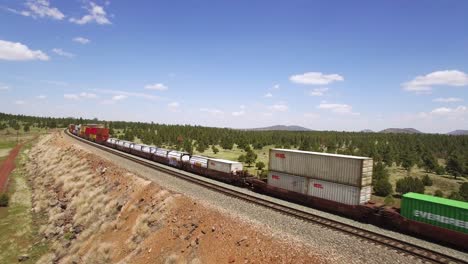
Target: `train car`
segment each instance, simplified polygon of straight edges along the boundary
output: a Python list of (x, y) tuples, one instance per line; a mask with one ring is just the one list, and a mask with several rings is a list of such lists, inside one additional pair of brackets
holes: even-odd
[(81, 124), (77, 124), (79, 125), (75, 125), (74, 130), (73, 129), (72, 134), (76, 135), (74, 136), (79, 136), (79, 133), (81, 129)]
[(152, 160), (163, 164), (167, 165), (169, 164), (167, 155), (170, 150), (165, 149), (161, 148), (157, 148), (154, 152), (152, 156)]
[(208, 164), (208, 169), (206, 173), (208, 177), (216, 179), (239, 186), (243, 185), (243, 181), (244, 175), (242, 172), (243, 170), (243, 166), (240, 162), (221, 159), (210, 158)]
[(178, 168), (182, 168), (184, 163), (189, 161), (190, 157), (191, 156), (187, 153), (173, 150), (167, 153), (168, 165)]
[(468, 203), (464, 202), (416, 193), (408, 193), (403, 195), (401, 211), (401, 215), (406, 218), (411, 220), (425, 223), (463, 233), (468, 234)]
[(133, 154), (143, 158), (150, 159), (151, 161), (153, 155), (157, 148), (157, 147), (144, 144), (136, 144), (133, 146), (132, 153)]
[(85, 129), (84, 138), (85, 138), (94, 142), (96, 137), (95, 136), (97, 132), (97, 127), (92, 127), (86, 126)]
[(132, 148), (130, 153), (137, 156), (148, 159), (151, 159), (151, 157), (156, 150), (156, 147), (152, 146), (149, 146), (145, 144), (134, 144)]
[(115, 148), (116, 143), (118, 140), (119, 139), (112, 138), (108, 138), (103, 144), (108, 147), (113, 148)]
[(78, 137), (79, 136), (83, 138), (86, 138), (85, 133), (85, 132), (87, 128), (87, 126), (85, 125), (81, 125), (80, 129), (78, 133)]
[(70, 124), (68, 128), (69, 132), (72, 133), (73, 133), (75, 129), (75, 125), (74, 124)]
[(372, 182), (373, 158), (355, 156), (305, 151), (285, 149), (270, 149), (269, 158), (269, 171), (273, 171), (325, 181), (358, 187), (370, 186)]
[(109, 129), (107, 128), (103, 128), (103, 127), (101, 128), (97, 128), (94, 141), (98, 143), (103, 143), (107, 141), (108, 138), (109, 140)]
[(118, 140), (116, 143), (116, 149), (120, 150), (124, 152), (130, 153), (130, 151), (131, 147), (135, 144), (133, 142), (122, 140)]
[(184, 169), (190, 172), (195, 173), (199, 175), (207, 175), (208, 166), (209, 158), (201, 156), (195, 156), (195, 155), (190, 157), (188, 161), (184, 163)]

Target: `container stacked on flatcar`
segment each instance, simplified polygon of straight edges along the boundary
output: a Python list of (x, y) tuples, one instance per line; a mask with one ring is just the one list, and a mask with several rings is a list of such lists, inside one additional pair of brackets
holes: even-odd
[(408, 193), (403, 196), (401, 207), (401, 215), (406, 218), (414, 221), (421, 222), (440, 227), (463, 233), (468, 234), (468, 203), (464, 202), (416, 193)]
[(313, 152), (285, 149), (270, 149), (268, 184), (272, 186), (307, 195), (348, 205), (356, 205), (363, 204), (369, 201), (371, 196), (372, 170), (373, 162), (372, 158)]

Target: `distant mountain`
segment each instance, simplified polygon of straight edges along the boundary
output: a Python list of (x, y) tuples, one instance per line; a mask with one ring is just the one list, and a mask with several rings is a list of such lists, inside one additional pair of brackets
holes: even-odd
[(396, 133), (413, 134), (419, 134), (423, 132), (417, 130), (413, 128), (388, 128), (378, 132), (381, 133)]
[(304, 127), (291, 125), (291, 126), (280, 125), (276, 125), (274, 126), (259, 128), (248, 129), (246, 130), (263, 131), (311, 131), (313, 130)]
[(468, 130), (454, 130), (454, 131), (447, 133), (449, 135), (468, 135)]
[(365, 129), (359, 132), (368, 133), (374, 133), (374, 131), (369, 129)]

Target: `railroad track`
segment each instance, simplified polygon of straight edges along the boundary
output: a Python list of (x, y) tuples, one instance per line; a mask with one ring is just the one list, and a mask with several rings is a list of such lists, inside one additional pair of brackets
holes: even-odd
[(394, 250), (402, 254), (409, 255), (419, 259), (427, 263), (457, 263), (468, 264), (468, 260), (463, 260), (404, 241), (368, 230), (343, 223), (286, 206), (267, 200), (242, 192), (231, 189), (187, 175), (189, 173), (180, 170), (155, 163), (109, 147), (94, 143), (74, 135), (70, 134), (68, 130), (64, 130), (67, 135), (87, 144), (91, 145), (102, 150), (151, 168), (191, 182), (217, 192), (242, 200), (253, 203), (302, 220), (316, 224), (354, 236), (366, 241)]

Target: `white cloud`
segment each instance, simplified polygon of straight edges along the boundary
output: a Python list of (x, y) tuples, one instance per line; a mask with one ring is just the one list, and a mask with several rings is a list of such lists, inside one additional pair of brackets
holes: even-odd
[(129, 97), (125, 95), (116, 95), (112, 97), (112, 100), (117, 101), (123, 100)]
[(302, 84), (311, 85), (324, 85), (329, 84), (336, 81), (343, 81), (344, 79), (341, 75), (335, 74), (324, 74), (320, 72), (307, 72), (302, 74), (294, 75), (289, 78), (291, 82)]
[(311, 96), (322, 96), (330, 89), (328, 88), (324, 87), (322, 88), (317, 88), (310, 91), (309, 92), (308, 94)]
[(47, 98), (47, 96), (45, 95), (40, 95), (35, 98), (40, 99), (42, 100)]
[(53, 52), (60, 56), (61, 56), (69, 58), (73, 58), (75, 55), (72, 53), (64, 51), (63, 50), (58, 48), (56, 48), (52, 49)]
[(340, 104), (323, 102), (316, 107), (319, 109), (328, 110), (334, 113), (340, 114), (344, 114), (359, 115), (359, 113), (356, 113), (352, 111), (352, 106), (345, 104)]
[(202, 112), (206, 112), (213, 115), (219, 115), (224, 113), (224, 112), (218, 109), (202, 108), (199, 110)]
[(117, 90), (100, 89), (96, 89), (92, 91), (95, 91), (101, 93), (119, 95), (125, 95), (129, 97), (136, 97), (143, 98), (151, 100), (158, 100), (163, 98), (161, 97), (149, 94), (141, 93), (130, 92)]
[(82, 37), (77, 37), (73, 38), (73, 41), (81, 44), (87, 44), (91, 42), (89, 39)]
[(67, 99), (75, 100), (86, 99), (94, 99), (98, 97), (97, 95), (93, 93), (82, 92), (78, 94), (64, 94), (64, 98)]
[(242, 111), (232, 112), (233, 117), (234, 116), (241, 116), (245, 115), (245, 111), (241, 110)]
[(177, 102), (172, 102), (167, 105), (170, 107), (178, 107), (181, 105)]
[(167, 105), (170, 111), (175, 112), (179, 112), (179, 110), (180, 104), (177, 102), (172, 102)]
[(280, 103), (278, 104), (276, 104), (268, 107), (269, 109), (273, 111), (284, 112), (288, 110), (288, 106), (286, 104)]
[(79, 94), (80, 97), (90, 99), (94, 99), (98, 97), (96, 94), (92, 93), (83, 92)]
[(76, 94), (64, 94), (64, 98), (67, 99), (75, 100), (79, 100), (79, 96)]
[(52, 7), (50, 6), (50, 2), (47, 0), (28, 0), (25, 5), (29, 9), (27, 10), (20, 11), (13, 9), (9, 8), (5, 8), (8, 10), (14, 13), (29, 17), (29, 16), (34, 18), (41, 17), (45, 17), (50, 18), (56, 20), (61, 20), (66, 17), (65, 16), (58, 8)]
[(107, 14), (103, 7), (98, 5), (93, 2), (89, 2), (90, 6), (91, 7), (85, 8), (88, 10), (88, 14), (83, 16), (83, 17), (78, 19), (76, 18), (70, 18), (69, 21), (73, 23), (81, 25), (94, 22), (100, 25), (102, 25), (111, 24), (110, 20), (107, 18)]
[(451, 108), (445, 107), (437, 108), (431, 111), (430, 114), (434, 115), (443, 116), (458, 116), (468, 114), (468, 108), (465, 106), (459, 106), (455, 108)]
[(241, 116), (245, 115), (245, 110), (246, 106), (244, 105), (240, 105), (240, 111), (236, 111), (232, 112), (232, 115), (235, 116)]
[(10, 90), (10, 87), (9, 86), (0, 84), (0, 91), (5, 91)]
[(41, 80), (42, 82), (58, 86), (67, 86), (70, 85), (66, 82), (61, 81), (47, 80)]
[(432, 100), (435, 102), (443, 102), (443, 103), (458, 102), (463, 101), (463, 99), (459, 98), (450, 97), (448, 98), (437, 98)]
[(443, 71), (436, 71), (423, 76), (417, 76), (412, 81), (406, 82), (402, 84), (404, 90), (414, 92), (428, 92), (432, 90), (432, 86), (464, 86), (468, 85), (468, 76), (466, 73), (456, 70), (445, 70)]
[(45, 61), (50, 60), (48, 56), (40, 50), (31, 50), (25, 45), (18, 42), (13, 42), (2, 40), (0, 40), (0, 60), (18, 61), (35, 60), (41, 60)]
[(269, 92), (265, 94), (264, 97), (268, 98), (273, 97), (273, 94)]
[(277, 90), (280, 89), (280, 85), (279, 84), (275, 84), (273, 87), (273, 89)]
[(149, 84), (144, 87), (145, 89), (152, 90), (163, 91), (168, 90), (168, 87), (165, 85), (161, 83), (157, 83), (153, 84)]
[(14, 102), (16, 105), (22, 105), (26, 104), (26, 102), (22, 100), (18, 100)]

